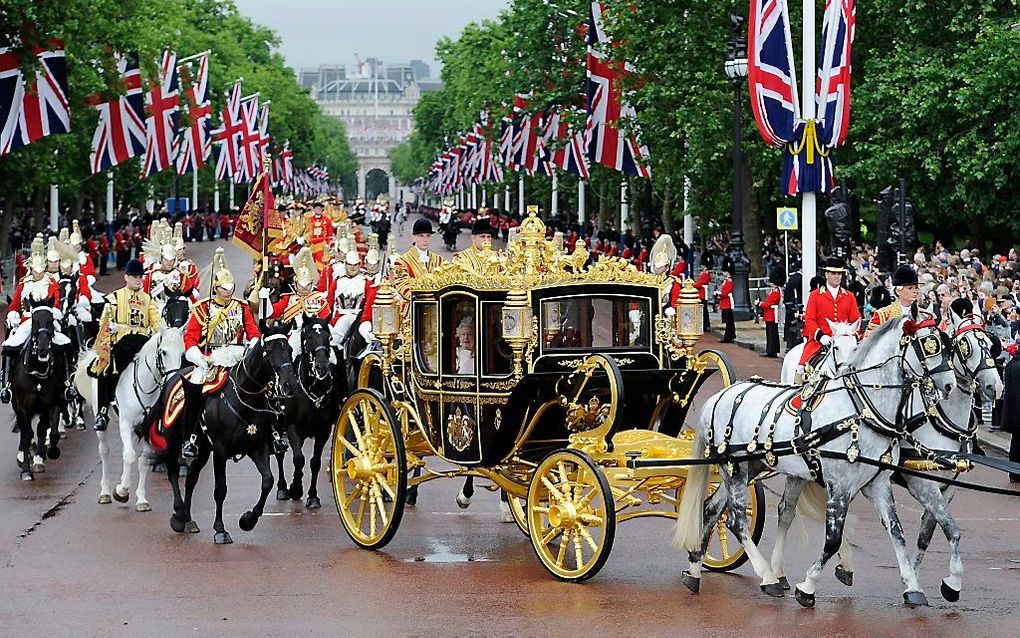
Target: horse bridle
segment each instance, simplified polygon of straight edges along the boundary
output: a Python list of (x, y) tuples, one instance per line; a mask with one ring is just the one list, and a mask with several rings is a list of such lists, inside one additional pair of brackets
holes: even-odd
[[(50, 343), (50, 351), (47, 355), (45, 360), (46, 366), (43, 371), (34, 371), (25, 363), (25, 369), (31, 375), (38, 378), (45, 378), (49, 376), (53, 365), (53, 337), (56, 330), (49, 328), (39, 327), (37, 330), (33, 328), (30, 352), (36, 360), (42, 360), (38, 352), (38, 342), (36, 337), (40, 335), (48, 335)], [(53, 309), (48, 306), (36, 306), (31, 312), (33, 316), (37, 311), (45, 310), (49, 312), (52, 318)]]
[[(278, 386), (280, 370), (289, 367), (293, 367), (293, 363), (288, 360), (279, 366), (279, 368), (271, 368), (273, 372), (273, 378), (260, 389), (253, 391), (249, 391), (242, 387), (241, 382), (237, 380), (236, 375), (232, 375), (231, 379), (237, 395), (242, 404), (251, 409), (256, 411), (260, 411), (259, 409), (249, 405), (240, 397), (240, 391), (250, 396), (252, 396), (264, 394)], [(286, 340), (286, 335), (282, 334), (275, 334), (268, 337), (261, 337), (260, 342), (264, 350), (265, 344), (272, 341), (281, 339)], [(250, 377), (247, 367), (247, 356), (241, 359), (240, 368), (246, 377)], [(270, 392), (273, 398), (280, 398), (274, 392)]]

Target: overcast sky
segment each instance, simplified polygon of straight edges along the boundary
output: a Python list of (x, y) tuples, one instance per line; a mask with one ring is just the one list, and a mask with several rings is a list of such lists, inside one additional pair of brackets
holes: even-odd
[(253, 20), (276, 31), (282, 41), (280, 49), (288, 64), (296, 70), (316, 67), (320, 64), (342, 64), (353, 65), (355, 52), (363, 59), (376, 56), (386, 62), (406, 62), (412, 59), (421, 59), (432, 66), (433, 75), (438, 76), (438, 65), (435, 60), (434, 48), (437, 40), (444, 35), (454, 37), (470, 22), (496, 17), (509, 3), (505, 0), (235, 0), (240, 12)]

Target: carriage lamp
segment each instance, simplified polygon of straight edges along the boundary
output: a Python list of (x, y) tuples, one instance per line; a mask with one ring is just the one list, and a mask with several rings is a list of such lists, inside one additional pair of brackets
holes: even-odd
[(385, 370), (390, 357), (390, 345), (398, 334), (399, 326), (399, 314), (396, 296), (388, 279), (383, 279), (373, 305), (372, 320), (373, 332), (382, 345), (384, 353), (383, 364)]
[(514, 364), (514, 375), (522, 375), (522, 363), (524, 350), (532, 335), (532, 312), (527, 292), (521, 289), (512, 289), (507, 296), (507, 301), (502, 310), (501, 323), (503, 339), (510, 345), (513, 352)]
[(703, 334), (702, 304), (692, 279), (688, 278), (685, 282), (679, 293), (676, 310), (674, 317), (675, 325), (675, 332), (686, 349), (690, 350), (697, 342)]

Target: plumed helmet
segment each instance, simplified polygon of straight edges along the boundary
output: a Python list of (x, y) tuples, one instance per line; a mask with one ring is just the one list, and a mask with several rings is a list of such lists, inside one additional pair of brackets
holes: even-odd
[(667, 234), (661, 234), (652, 247), (651, 256), (651, 263), (654, 268), (665, 268), (672, 264), (676, 257), (677, 253), (674, 243), (671, 236)]
[(213, 284), (215, 288), (232, 288), (234, 285), (234, 278), (227, 264), (224, 249), (220, 247), (216, 249), (213, 260)]
[(63, 269), (69, 269), (77, 262), (78, 258), (77, 253), (69, 243), (57, 240), (55, 248), (59, 256), (60, 266)]
[(295, 283), (304, 286), (309, 286), (318, 280), (317, 270), (311, 248), (306, 246), (301, 249), (297, 254), (294, 260), (293, 264), (295, 276)]
[(137, 276), (139, 277), (144, 275), (144, 267), (141, 261), (135, 258), (133, 258), (127, 262), (124, 273), (128, 276)]
[(69, 241), (72, 246), (80, 246), (83, 241), (82, 235), (80, 227), (78, 220), (72, 220), (72, 231), (69, 237)]
[(42, 233), (38, 233), (33, 240), (31, 245), (30, 266), (31, 270), (37, 272), (43, 272), (46, 270), (45, 243)]
[(58, 235), (58, 239), (62, 242), (69, 242), (70, 231), (66, 226), (61, 228)]
[(57, 249), (57, 245), (58, 241), (57, 237), (50, 237), (48, 241), (46, 256), (47, 262), (60, 262), (60, 254)]
[(173, 241), (162, 244), (160, 251), (160, 258), (163, 260), (172, 261), (176, 262), (177, 250), (173, 242)]
[(173, 245), (176, 250), (181, 250), (185, 248), (185, 244), (183, 236), (183, 224), (179, 222), (174, 226), (173, 233)]
[(361, 260), (357, 250), (348, 250), (345, 255), (345, 264), (353, 266), (356, 265), (361, 266)]
[(917, 285), (919, 282), (916, 272), (908, 266), (899, 266), (894, 272), (892, 278), (892, 287), (899, 287), (909, 285)]

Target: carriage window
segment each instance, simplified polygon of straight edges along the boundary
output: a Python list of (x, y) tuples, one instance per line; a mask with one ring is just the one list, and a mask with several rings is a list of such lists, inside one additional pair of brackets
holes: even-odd
[(485, 303), (483, 312), (485, 319), (482, 329), (482, 345), (484, 354), (483, 359), (483, 374), (491, 376), (506, 375), (510, 374), (512, 367), (512, 349), (502, 336), (502, 313), (503, 303)]
[(444, 374), (463, 375), (475, 375), (477, 371), (477, 356), (478, 328), (475, 315), (476, 305), (474, 298), (444, 301), (442, 346), (444, 354), (443, 370)]
[(415, 320), (414, 325), (416, 332), (416, 339), (419, 365), (424, 372), (434, 374), (438, 371), (438, 334), (437, 305), (433, 303), (420, 303), (415, 305)]
[(649, 347), (649, 333), (650, 307), (648, 300), (643, 298), (603, 297), (578, 297), (569, 299), (549, 300), (542, 302), (542, 315), (543, 337), (546, 349), (560, 349), (579, 348), (588, 349)]

